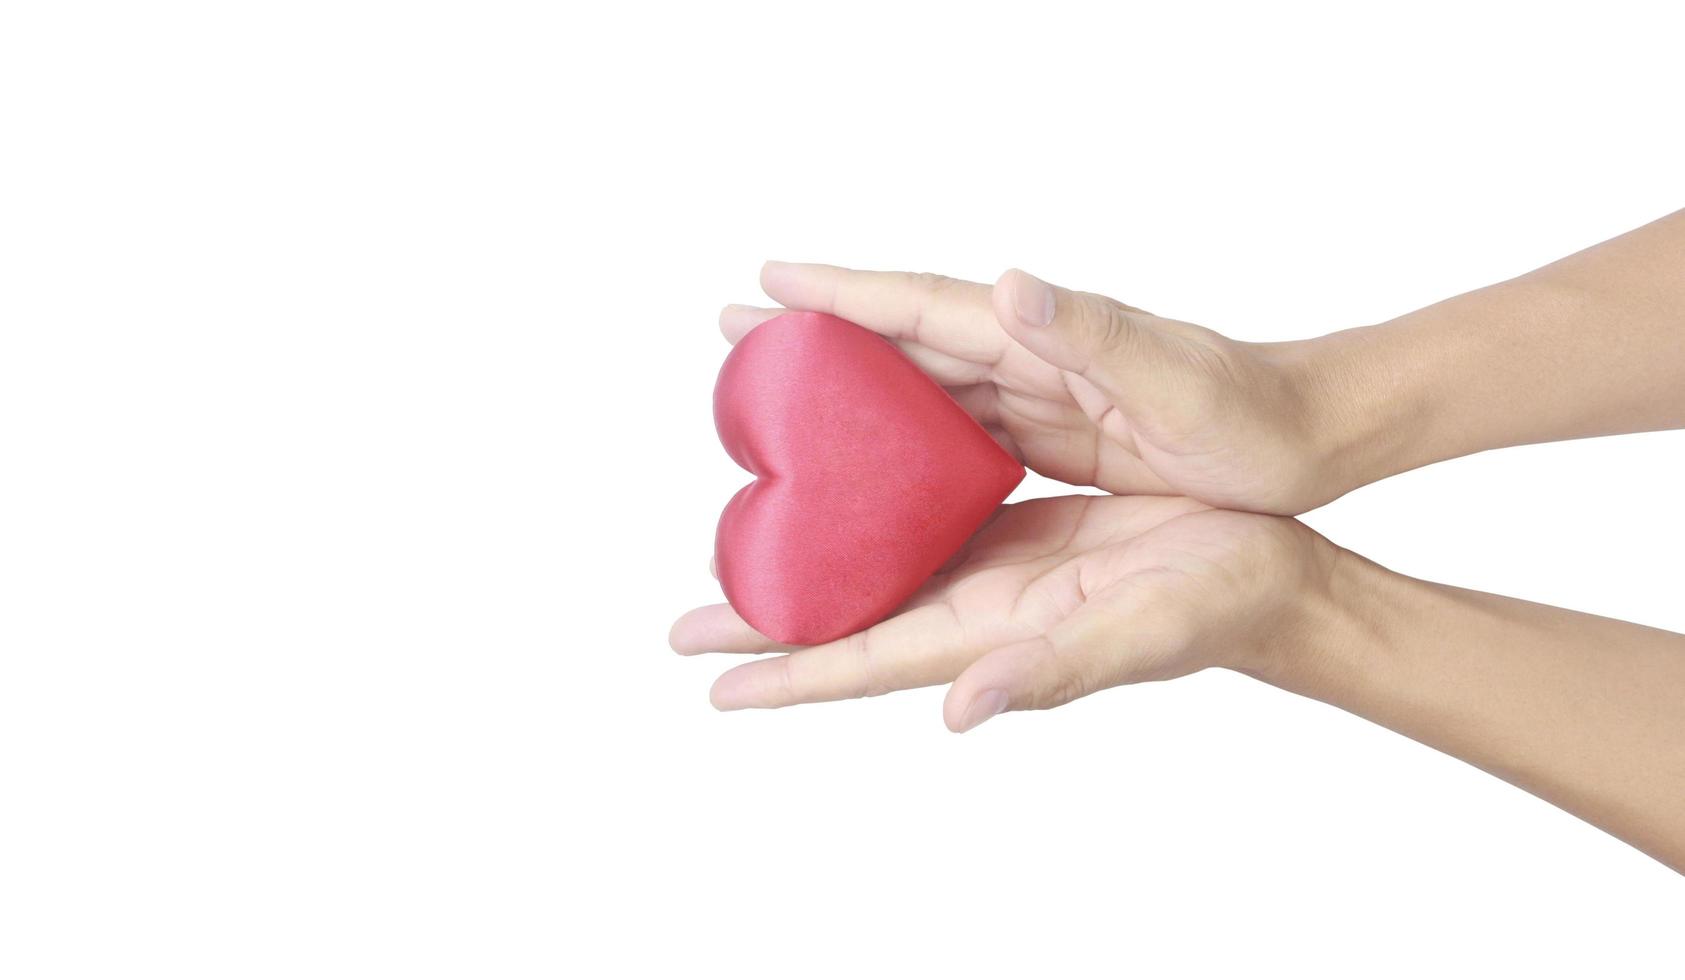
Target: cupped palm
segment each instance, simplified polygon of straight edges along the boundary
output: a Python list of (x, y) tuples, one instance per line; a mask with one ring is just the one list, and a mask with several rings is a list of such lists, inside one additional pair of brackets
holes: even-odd
[[(946, 570), (936, 575), (895, 617), (844, 639), (735, 667), (717, 680), (711, 698), (722, 710), (862, 697), (953, 681), (993, 654), (1027, 694), (1012, 707), (1048, 707), (1109, 685), (1174, 677), (1210, 666), (1255, 667), (1272, 652), (1256, 642), (1259, 622), (1279, 613), (1304, 577), (1317, 573), (1320, 538), (1291, 519), (1217, 510), (1186, 498), (1150, 496), (1066, 496), (1005, 506)], [(750, 628), (726, 606), (711, 606), (689, 612), (673, 627), (672, 643), (679, 652), (772, 652), (781, 648)]]

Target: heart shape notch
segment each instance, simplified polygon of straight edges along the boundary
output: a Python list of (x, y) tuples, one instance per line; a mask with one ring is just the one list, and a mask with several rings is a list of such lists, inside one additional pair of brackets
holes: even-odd
[(721, 368), (714, 395), (715, 425), (728, 455), (758, 478), (736, 494), (721, 514), (715, 545), (716, 571), (729, 603), (752, 627), (783, 644), (810, 645), (846, 636), (878, 622), (898, 608), (979, 529), (1023, 477), (1024, 469), (946, 393), (887, 340), (846, 320), (820, 313), (790, 312), (758, 325), (738, 343)]

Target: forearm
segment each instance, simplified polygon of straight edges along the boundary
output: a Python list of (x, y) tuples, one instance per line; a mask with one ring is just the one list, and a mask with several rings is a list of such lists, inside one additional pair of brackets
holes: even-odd
[(1282, 655), (1262, 678), (1283, 688), (1333, 704), (1478, 766), (1620, 837), (1679, 871), (1685, 872), (1685, 636), (1580, 613), (1409, 579), (1342, 551), (1325, 586), (1308, 599), (1303, 646)]
[(1294, 355), (1303, 359), (1305, 381), (1318, 412), (1317, 424), (1330, 436), (1329, 461), (1350, 489), (1428, 463), (1499, 447), (1618, 433), (1685, 427), (1685, 210), (1515, 279), (1465, 294), (1380, 325), (1341, 332), (1306, 343)]

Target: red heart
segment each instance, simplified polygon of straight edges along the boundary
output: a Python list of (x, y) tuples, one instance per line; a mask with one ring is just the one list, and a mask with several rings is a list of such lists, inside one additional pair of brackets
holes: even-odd
[(954, 400), (885, 339), (843, 319), (819, 313), (795, 312), (778, 316), (754, 328), (725, 359), (714, 393), (714, 413), (721, 441), (732, 458), (758, 478), (735, 495), (721, 515), (715, 545), (717, 573), (729, 602), (754, 628), (780, 642), (807, 646), (861, 630), (892, 613), (978, 529), (1023, 477), (1025, 471)]

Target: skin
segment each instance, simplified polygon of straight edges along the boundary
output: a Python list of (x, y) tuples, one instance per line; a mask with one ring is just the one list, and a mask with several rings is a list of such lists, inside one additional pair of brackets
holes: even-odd
[[(964, 730), (1009, 707), (1049, 707), (1106, 686), (1176, 677), (1220, 663), (1264, 672), (1278, 650), (1252, 641), (1259, 636), (1297, 633), (1280, 598), (1316, 584), (1333, 558), (1333, 548), (1294, 520), (1213, 509), (1185, 497), (1099, 496), (1045, 498), (1003, 507), (948, 569), (935, 575), (898, 615), (851, 637), (737, 667), (716, 682), (711, 697), (719, 708), (766, 707), (861, 697), (964, 679), (949, 696), (944, 714), (951, 729)], [(778, 648), (722, 604), (695, 610), (675, 623), (671, 640), (681, 654), (717, 650), (765, 653)], [(1115, 647), (1111, 640), (1126, 623), (1129, 641), (1116, 657), (1067, 660), (1083, 651)], [(1271, 622), (1272, 630), (1256, 630), (1259, 621)]]
[[(728, 670), (710, 693), (718, 708), (779, 707), (950, 682), (943, 719), (963, 732), (1004, 711), (1053, 707), (1106, 687), (1225, 667), (1351, 711), (1478, 766), (1570, 811), (1685, 873), (1685, 636), (1408, 578), (1340, 549), (1290, 517), (1382, 477), (1435, 461), (1506, 445), (1685, 426), (1685, 211), (1539, 270), (1375, 326), (1284, 344), (1250, 344), (1009, 270), (992, 288), (935, 276), (768, 263), (762, 288), (784, 307), (831, 312), (890, 337), (1032, 470), (1114, 495), (1048, 498), (1008, 506), (897, 615), (851, 638), (786, 652), (720, 604), (686, 613), (670, 634), (677, 652), (784, 652)], [(729, 306), (721, 328), (732, 342), (779, 310)]]

